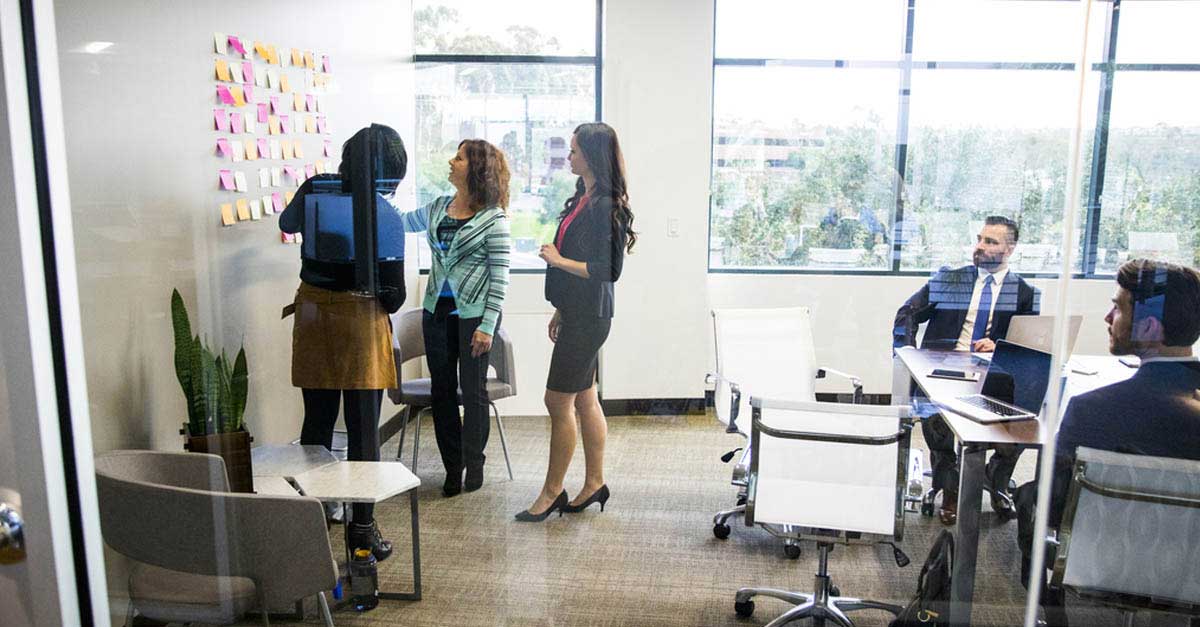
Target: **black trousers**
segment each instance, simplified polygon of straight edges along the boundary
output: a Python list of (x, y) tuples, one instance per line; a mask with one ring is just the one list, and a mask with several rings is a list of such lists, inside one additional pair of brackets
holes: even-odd
[[(930, 451), (930, 459), (933, 489), (952, 494), (958, 493), (959, 469), (954, 435), (941, 413), (937, 413), (930, 416), (922, 421), (923, 436)], [(1012, 445), (998, 445), (988, 462), (985, 471), (991, 487), (1006, 490), (1022, 449)]]
[[(423, 327), (427, 363), (431, 374), (431, 399), (436, 438), (443, 464), (448, 474), (459, 473), (465, 468), (482, 467), (485, 460), (484, 450), (489, 436), (489, 399), (486, 388), (489, 353), (471, 357), (471, 339), (483, 318), (462, 318), (451, 314), (455, 307), (453, 298), (443, 297), (438, 302), (435, 313), (424, 312)], [(459, 414), (459, 392), (461, 388), (463, 415)]]
[[(343, 418), (347, 428), (348, 461), (380, 461), (380, 444), (378, 427), (383, 390), (302, 389), (304, 405), (304, 416), (300, 444), (321, 445), (330, 450), (338, 411), (339, 400), (343, 401)], [(353, 521), (360, 523), (370, 523), (373, 519), (374, 504), (356, 502), (353, 506)]]

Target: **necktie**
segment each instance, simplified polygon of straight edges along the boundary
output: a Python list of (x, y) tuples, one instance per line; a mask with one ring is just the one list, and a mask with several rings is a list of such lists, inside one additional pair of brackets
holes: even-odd
[(993, 276), (989, 274), (985, 277), (984, 284), (982, 289), (978, 308), (976, 312), (973, 332), (972, 335), (972, 344), (985, 336), (988, 325), (992, 301), (992, 285), (994, 281)]

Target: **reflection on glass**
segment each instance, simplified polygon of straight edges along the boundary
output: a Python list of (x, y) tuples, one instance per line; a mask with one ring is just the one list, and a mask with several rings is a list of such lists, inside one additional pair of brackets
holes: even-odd
[(1116, 51), (1116, 60), (1121, 63), (1200, 63), (1200, 39), (1195, 36), (1196, 25), (1200, 23), (1200, 3), (1190, 0), (1156, 0), (1152, 1), (1123, 2), (1121, 6), (1118, 32), (1119, 44)]
[(710, 266), (714, 268), (752, 267), (889, 268), (890, 217), (893, 203), (895, 126), (899, 72), (894, 70), (857, 70), (717, 67), (714, 90), (714, 128)]
[(717, 58), (740, 58), (842, 59), (861, 60), (899, 60), (903, 53), (905, 22), (905, 5), (904, 1), (852, 0), (829, 2), (821, 0), (762, 0), (751, 3), (735, 0), (718, 0), (716, 10), (717, 23), (715, 49)]
[[(1077, 62), (1080, 54), (1081, 17), (1080, 4), (1076, 2), (1047, 2), (1040, 0), (1021, 0), (998, 2), (994, 0), (919, 0), (915, 3), (913, 49), (914, 61), (1030, 62)], [(1102, 3), (1093, 3), (1088, 59), (1097, 58), (1101, 49), (1104, 23)]]
[(595, 55), (596, 4), (594, 0), (521, 0), (514, 2), (491, 2), (484, 0), (417, 0), (413, 3), (414, 41), (416, 54), (503, 54), (588, 56)]

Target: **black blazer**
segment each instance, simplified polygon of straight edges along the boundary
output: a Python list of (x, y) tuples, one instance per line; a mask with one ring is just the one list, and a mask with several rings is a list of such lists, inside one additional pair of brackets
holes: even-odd
[(595, 198), (574, 219), (564, 235), (560, 253), (565, 258), (586, 263), (590, 278), (585, 279), (556, 268), (547, 268), (545, 280), (545, 298), (564, 315), (612, 318), (614, 311), (614, 285), (622, 271), (626, 239), (624, 229), (615, 229), (612, 220), (612, 198)]
[[(977, 267), (970, 265), (955, 269), (942, 268), (917, 292), (910, 297), (897, 311), (894, 323), (894, 347), (915, 346), (918, 326), (924, 322), (929, 322), (922, 343), (922, 348), (951, 350), (955, 347), (967, 315), (978, 274)], [(1017, 315), (1038, 315), (1040, 308), (1040, 292), (1010, 269), (996, 298), (991, 327), (987, 337), (993, 340), (1005, 339), (1012, 316)]]

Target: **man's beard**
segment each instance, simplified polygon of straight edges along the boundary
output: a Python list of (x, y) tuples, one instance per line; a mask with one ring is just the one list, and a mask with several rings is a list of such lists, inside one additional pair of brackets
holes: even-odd
[(974, 265), (985, 270), (991, 271), (998, 267), (1002, 262), (1001, 260), (983, 253), (975, 253), (973, 256), (973, 261)]

